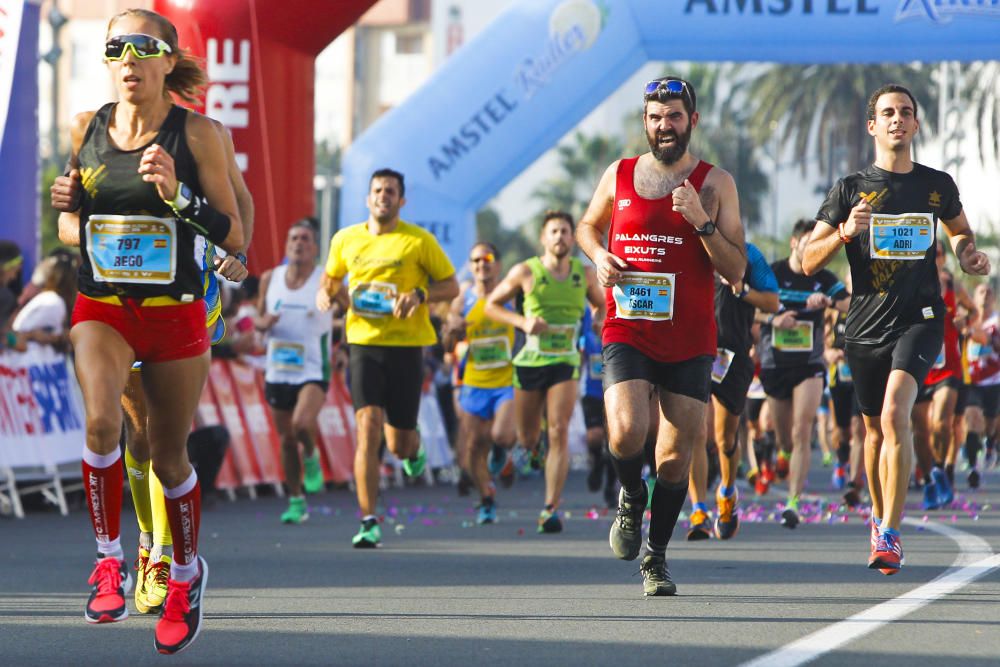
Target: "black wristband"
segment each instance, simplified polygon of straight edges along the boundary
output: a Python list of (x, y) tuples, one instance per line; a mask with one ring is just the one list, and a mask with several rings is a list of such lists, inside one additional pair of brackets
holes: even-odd
[(418, 286), (413, 289), (416, 291), (418, 296), (418, 301), (421, 303), (426, 303), (428, 294), (424, 288)]
[(222, 214), (211, 206), (203, 196), (193, 195), (188, 206), (181, 210), (173, 209), (177, 215), (186, 222), (194, 227), (209, 240), (220, 246), (228, 236), (231, 228), (232, 222), (229, 216)]

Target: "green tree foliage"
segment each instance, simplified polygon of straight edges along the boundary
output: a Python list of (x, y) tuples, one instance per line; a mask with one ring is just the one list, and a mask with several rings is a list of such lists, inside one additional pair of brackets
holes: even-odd
[(503, 226), (499, 213), (493, 207), (486, 207), (477, 212), (476, 219), (477, 235), (476, 240), (488, 241), (494, 244), (501, 253), (504, 266), (508, 268), (538, 253), (537, 243), (522, 232), (523, 228), (509, 229)]
[(764, 69), (737, 85), (734, 98), (744, 100), (751, 110), (748, 119), (750, 135), (757, 145), (766, 145), (776, 136), (781, 150), (790, 145), (795, 156), (815, 156), (817, 168), (832, 182), (843, 171), (860, 169), (874, 159), (872, 140), (867, 131), (867, 102), (872, 92), (886, 83), (898, 83), (907, 87), (917, 99), (923, 132), (930, 134), (936, 126), (938, 91), (932, 79), (933, 67), (921, 64), (850, 64), (846, 65), (777, 65)]
[(536, 232), (540, 224), (544, 211), (550, 209), (568, 211), (577, 221), (585, 210), (603, 173), (611, 163), (622, 157), (624, 148), (622, 142), (618, 137), (606, 135), (587, 135), (577, 130), (569, 140), (560, 144), (556, 149), (559, 166), (557, 175), (540, 184), (532, 194), (532, 198), (542, 205), (532, 227)]
[(1000, 165), (1000, 101), (1000, 63), (994, 61), (972, 63), (965, 75), (964, 97), (968, 102), (968, 112), (972, 117), (979, 132), (979, 140), (978, 144), (980, 160), (983, 164)]
[(50, 162), (43, 167), (41, 174), (40, 208), (41, 214), (40, 222), (41, 242), (41, 251), (43, 256), (63, 245), (58, 238), (58, 220), (59, 212), (51, 207), (50, 194), (50, 189), (56, 178), (63, 172), (57, 164)]

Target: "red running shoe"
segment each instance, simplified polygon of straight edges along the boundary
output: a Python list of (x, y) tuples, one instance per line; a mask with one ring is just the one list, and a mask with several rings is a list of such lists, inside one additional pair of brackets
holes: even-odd
[(87, 582), (93, 586), (85, 610), (85, 619), (91, 623), (105, 623), (122, 621), (128, 618), (128, 610), (125, 598), (131, 590), (133, 580), (129, 568), (124, 559), (103, 556), (99, 554), (95, 568)]
[(196, 639), (201, 630), (203, 614), (203, 597), (207, 582), (208, 568), (205, 559), (198, 555), (200, 572), (192, 581), (180, 582), (170, 578), (167, 585), (167, 594), (162, 615), (156, 626), (154, 644), (157, 651), (162, 654), (173, 654), (184, 650)]
[(779, 451), (777, 455), (776, 468), (776, 473), (777, 479), (782, 480), (786, 479), (788, 477), (790, 470), (790, 456), (783, 451)]
[(754, 483), (755, 491), (757, 495), (762, 496), (767, 494), (770, 485), (773, 480), (774, 476), (770, 463), (766, 462), (761, 464), (759, 472)]
[(896, 535), (881, 533), (878, 538), (868, 565), (869, 569), (878, 569), (883, 575), (891, 575), (897, 573), (904, 562), (900, 538)]

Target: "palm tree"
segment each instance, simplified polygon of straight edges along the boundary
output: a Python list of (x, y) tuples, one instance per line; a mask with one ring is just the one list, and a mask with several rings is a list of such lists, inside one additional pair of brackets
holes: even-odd
[(980, 131), (979, 151), (980, 159), (983, 164), (989, 163), (1000, 164), (1000, 101), (1000, 63), (994, 61), (972, 63), (966, 73), (963, 98), (968, 100), (968, 112), (974, 118), (976, 126)]
[(543, 204), (543, 210), (554, 209), (567, 211), (576, 219), (582, 215), (601, 177), (608, 165), (621, 157), (623, 152), (622, 142), (619, 138), (597, 134), (588, 136), (577, 130), (570, 141), (561, 143), (556, 149), (559, 166), (559, 174), (538, 186), (532, 194), (532, 198)]
[(810, 156), (815, 145), (816, 166), (830, 181), (845, 163), (848, 169), (859, 169), (873, 160), (873, 146), (865, 124), (868, 98), (874, 90), (887, 83), (898, 82), (907, 87), (918, 100), (922, 131), (929, 133), (936, 127), (937, 109), (937, 88), (932, 78), (933, 68), (920, 64), (849, 64), (845, 65), (776, 65), (738, 85), (738, 91), (752, 110), (748, 118), (750, 134), (759, 145), (764, 145), (776, 135), (780, 150), (791, 144), (795, 155)]

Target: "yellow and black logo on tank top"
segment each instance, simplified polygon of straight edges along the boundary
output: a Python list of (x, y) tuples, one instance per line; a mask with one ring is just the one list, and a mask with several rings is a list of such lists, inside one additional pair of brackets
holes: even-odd
[(879, 212), (882, 208), (887, 200), (888, 196), (888, 188), (883, 188), (880, 192), (876, 193), (873, 189), (871, 193), (859, 192), (859, 196), (863, 199), (866, 200), (875, 212)]
[(108, 176), (107, 166), (103, 163), (97, 167), (85, 167), (81, 169), (81, 177), (82, 185), (87, 193), (92, 198), (96, 197), (100, 183)]

